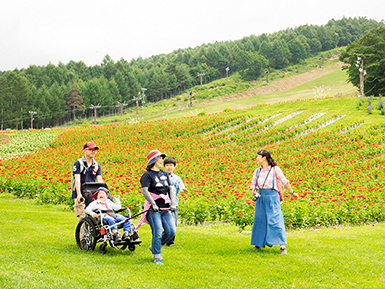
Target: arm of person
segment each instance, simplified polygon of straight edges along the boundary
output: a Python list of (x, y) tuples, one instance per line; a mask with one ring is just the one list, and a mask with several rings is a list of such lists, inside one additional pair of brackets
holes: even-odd
[(103, 180), (102, 175), (97, 175), (96, 178), (96, 182), (101, 183), (103, 183)]
[(83, 197), (81, 193), (81, 183), (80, 185), (81, 179), (81, 175), (79, 174), (74, 174), (75, 182), (75, 189), (77, 194), (77, 198), (76, 198), (78, 203), (80, 203), (83, 201), (81, 200)]
[(253, 174), (251, 183), (250, 188), (252, 192), (253, 195), (259, 194), (259, 190), (257, 186), (257, 179), (258, 169), (256, 169)]
[(180, 191), (185, 192), (187, 192), (188, 191), (184, 184), (182, 180), (180, 180)]
[(146, 200), (151, 204), (152, 208), (153, 211), (155, 212), (159, 211), (159, 207), (156, 204), (149, 191), (148, 192), (148, 187), (142, 187), (142, 193)]
[(287, 182), (284, 186), (285, 189), (289, 191), (289, 192), (293, 197), (297, 199), (299, 198), (298, 194), (294, 192), (289, 182)]
[(115, 195), (113, 198), (115, 202), (110, 201), (111, 208), (114, 210), (118, 210), (121, 209), (121, 204), (120, 199), (118, 195)]
[(283, 188), (287, 190), (294, 198), (298, 199), (299, 197), (297, 193), (294, 193), (294, 192), (291, 186), (289, 181), (284, 175), (281, 169), (280, 168), (276, 166), (277, 167), (274, 167), (277, 174), (278, 179), (282, 182), (283, 186)]
[(175, 211), (176, 209), (176, 195), (175, 188), (173, 186), (169, 186), (169, 193), (171, 201), (171, 205), (170, 207), (171, 211)]
[(92, 210), (96, 209), (96, 207), (97, 203), (94, 201), (90, 203), (85, 210), (86, 213), (90, 215), (94, 218), (96, 218), (99, 216)]

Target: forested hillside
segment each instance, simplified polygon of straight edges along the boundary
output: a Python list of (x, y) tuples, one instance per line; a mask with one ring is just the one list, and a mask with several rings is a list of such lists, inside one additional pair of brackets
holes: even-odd
[(133, 96), (140, 98), (141, 104), (158, 101), (180, 93), (194, 86), (238, 72), (244, 81), (253, 80), (265, 75), (266, 70), (271, 72), (300, 62), (323, 51), (344, 46), (361, 37), (365, 31), (385, 24), (363, 17), (361, 18), (344, 18), (340, 20), (331, 20), (325, 25), (305, 25), (259, 36), (252, 35), (236, 41), (216, 42), (193, 48), (179, 49), (169, 54), (156, 55), (146, 59), (139, 58), (129, 61), (122, 59), (115, 61), (106, 55), (100, 65), (87, 66), (81, 61), (55, 65), (50, 63), (45, 66), (32, 65), (24, 69), (0, 72), (1, 129), (14, 128), (18, 129), (29, 128), (33, 119), (34, 127), (56, 126), (78, 117), (83, 117), (94, 113), (90, 107), (98, 106), (98, 113), (107, 114), (119, 109), (118, 105), (134, 105)]

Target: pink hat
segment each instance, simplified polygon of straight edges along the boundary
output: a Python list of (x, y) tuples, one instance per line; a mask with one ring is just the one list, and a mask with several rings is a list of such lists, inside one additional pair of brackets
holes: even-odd
[(154, 163), (155, 163), (156, 160), (160, 157), (165, 158), (166, 156), (167, 155), (163, 154), (158, 150), (152, 150), (152, 152), (151, 150), (147, 156), (148, 162), (147, 166), (149, 166)]

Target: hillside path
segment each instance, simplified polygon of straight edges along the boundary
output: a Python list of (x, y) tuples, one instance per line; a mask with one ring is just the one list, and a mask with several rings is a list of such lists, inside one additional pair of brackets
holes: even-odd
[(207, 105), (236, 99), (247, 98), (259, 95), (266, 95), (279, 92), (285, 91), (303, 84), (328, 74), (342, 67), (345, 64), (341, 62), (336, 62), (325, 67), (321, 69), (317, 69), (297, 75), (290, 77), (270, 82), (264, 86), (254, 88), (246, 91), (223, 97), (220, 97), (203, 102), (201, 105)]

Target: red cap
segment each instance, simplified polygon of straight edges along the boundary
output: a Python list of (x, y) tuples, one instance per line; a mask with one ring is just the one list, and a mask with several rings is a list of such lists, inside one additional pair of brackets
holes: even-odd
[(87, 142), (84, 146), (83, 149), (97, 149), (98, 151), (99, 147), (96, 146), (95, 143), (91, 142)]

